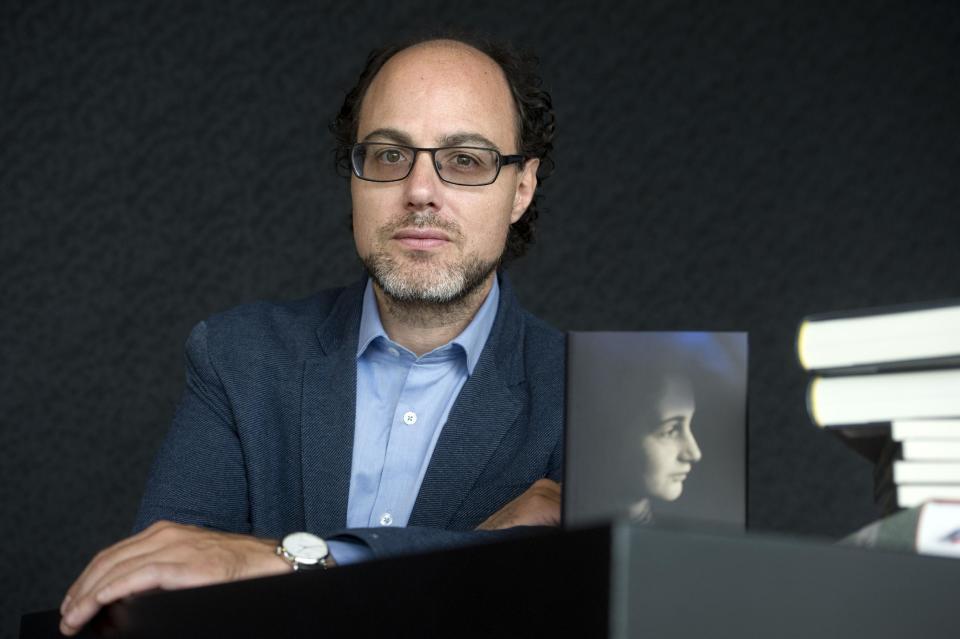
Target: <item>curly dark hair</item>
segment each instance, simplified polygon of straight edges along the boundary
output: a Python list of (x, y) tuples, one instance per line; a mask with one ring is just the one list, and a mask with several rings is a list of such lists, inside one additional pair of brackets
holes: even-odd
[[(538, 74), (538, 59), (529, 52), (520, 52), (506, 44), (496, 43), (488, 39), (472, 36), (444, 34), (412, 39), (372, 51), (356, 84), (347, 94), (338, 113), (329, 126), (336, 142), (335, 164), (339, 174), (347, 178), (351, 173), (350, 148), (357, 140), (359, 114), (363, 98), (374, 78), (386, 62), (399, 52), (418, 44), (434, 40), (452, 40), (476, 49), (494, 60), (504, 72), (517, 109), (517, 142), (519, 153), (528, 158), (539, 158), (540, 164), (537, 174), (539, 184), (549, 177), (554, 167), (551, 157), (556, 121), (550, 94), (541, 87), (542, 82)], [(535, 224), (539, 214), (538, 197), (543, 197), (536, 192), (523, 216), (509, 228), (504, 257), (505, 261), (522, 256), (534, 238)]]

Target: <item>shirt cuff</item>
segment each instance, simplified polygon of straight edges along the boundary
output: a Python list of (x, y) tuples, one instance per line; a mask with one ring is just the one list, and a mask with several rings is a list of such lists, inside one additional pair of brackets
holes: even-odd
[(354, 541), (347, 541), (342, 540), (327, 540), (327, 545), (331, 556), (338, 566), (360, 563), (374, 558), (373, 551), (364, 543), (358, 540)]

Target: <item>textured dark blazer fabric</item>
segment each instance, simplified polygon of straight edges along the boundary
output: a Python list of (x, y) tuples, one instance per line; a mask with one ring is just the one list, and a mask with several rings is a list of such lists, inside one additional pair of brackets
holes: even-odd
[[(160, 519), (273, 538), (301, 529), (328, 536), (346, 526), (356, 404), (356, 355), (364, 281), (350, 287), (330, 290), (300, 301), (279, 304), (263, 302), (241, 306), (201, 322), (192, 331), (186, 345), (186, 388), (172, 424), (154, 463), (135, 525), (137, 531)], [(462, 388), (439, 437), (409, 521), (410, 529), (369, 536), (374, 553), (388, 554), (468, 543), (474, 535), (444, 534), (437, 531), (470, 531), (541, 477), (559, 480), (562, 467), (562, 420), (565, 344), (562, 334), (521, 309), (505, 276), (500, 275), (501, 296), (494, 325), (474, 372)]]

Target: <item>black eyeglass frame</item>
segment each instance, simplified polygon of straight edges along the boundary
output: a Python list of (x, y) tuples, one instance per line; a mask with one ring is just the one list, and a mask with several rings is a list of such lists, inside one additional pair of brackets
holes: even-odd
[[(430, 153), (433, 166), (438, 177), (442, 182), (458, 186), (486, 186), (495, 183), (503, 167), (513, 164), (524, 165), (527, 156), (516, 154), (506, 155), (493, 148), (458, 145), (443, 147), (415, 147), (407, 145), (384, 142), (360, 142), (353, 144), (350, 148), (350, 163), (353, 174), (359, 179), (366, 181), (378, 183), (386, 183), (402, 181), (410, 175), (416, 162), (417, 156), (420, 152)], [(451, 149), (465, 149), (492, 152), (496, 157), (497, 169), (491, 180), (487, 182), (476, 184), (465, 184), (451, 181), (443, 177), (440, 172), (440, 168), (436, 156), (436, 152)], [(403, 177), (387, 180), (379, 180), (361, 176), (357, 166), (356, 153), (358, 148), (364, 148), (370, 145), (388, 146), (412, 151), (415, 155), (409, 165), (407, 173)]]

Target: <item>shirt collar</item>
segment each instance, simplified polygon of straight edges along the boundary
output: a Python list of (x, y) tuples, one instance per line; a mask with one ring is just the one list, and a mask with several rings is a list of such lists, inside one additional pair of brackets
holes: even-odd
[[(460, 346), (465, 354), (468, 374), (472, 374), (494, 323), (500, 295), (498, 277), (494, 277), (492, 287), (485, 300), (467, 327), (449, 343), (442, 346), (432, 352), (443, 349), (452, 344)], [(383, 328), (373, 288), (372, 280), (368, 278), (363, 297), (361, 317), (358, 339), (357, 358), (361, 357), (373, 341), (381, 337), (386, 341), (393, 344)]]

